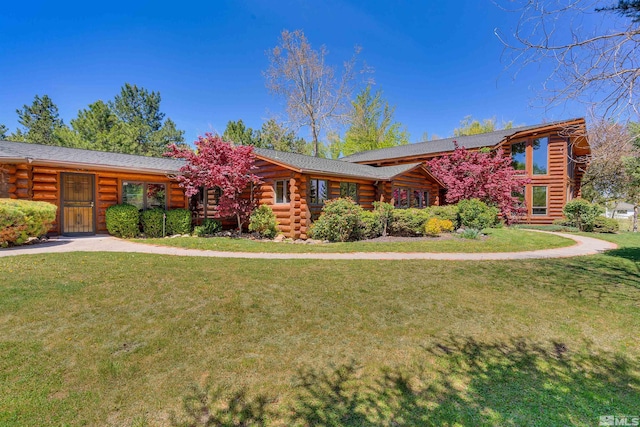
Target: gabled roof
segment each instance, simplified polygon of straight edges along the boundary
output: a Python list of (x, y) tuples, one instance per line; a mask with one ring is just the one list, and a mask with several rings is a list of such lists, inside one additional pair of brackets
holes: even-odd
[(0, 162), (4, 160), (26, 160), (52, 163), (69, 164), (86, 168), (99, 166), (125, 170), (153, 173), (171, 174), (176, 173), (185, 162), (181, 159), (151, 157), (65, 147), (6, 141), (0, 141)]
[(563, 125), (580, 121), (584, 123), (584, 119), (572, 119), (567, 120), (500, 130), (482, 134), (467, 136), (454, 137), (386, 148), (375, 150), (366, 151), (343, 157), (341, 160), (349, 162), (371, 162), (375, 161), (434, 154), (450, 152), (455, 150), (455, 142), (460, 147), (471, 149), (486, 147), (495, 147), (507, 138), (544, 128), (559, 127)]
[[(257, 157), (264, 160), (287, 166), (299, 172), (306, 173), (315, 173), (323, 175), (328, 175), (386, 181), (411, 170), (418, 168), (424, 168), (421, 162), (383, 167), (377, 167), (342, 161), (322, 158), (293, 153), (260, 148), (255, 148), (254, 150)], [(431, 176), (428, 170), (425, 167), (425, 172)]]

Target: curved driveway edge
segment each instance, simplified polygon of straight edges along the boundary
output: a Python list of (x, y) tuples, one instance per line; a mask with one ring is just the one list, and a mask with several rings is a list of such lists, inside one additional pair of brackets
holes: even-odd
[(576, 241), (576, 245), (561, 248), (519, 252), (483, 253), (446, 253), (412, 252), (408, 253), (396, 252), (315, 253), (273, 253), (231, 252), (191, 249), (151, 245), (136, 243), (103, 235), (84, 237), (61, 237), (42, 244), (4, 249), (0, 249), (0, 257), (32, 254), (74, 252), (126, 252), (145, 253), (165, 255), (228, 258), (273, 259), (316, 259), (339, 260), (494, 260), (559, 258), (591, 255), (618, 248), (616, 244), (593, 238), (562, 233), (550, 233)]

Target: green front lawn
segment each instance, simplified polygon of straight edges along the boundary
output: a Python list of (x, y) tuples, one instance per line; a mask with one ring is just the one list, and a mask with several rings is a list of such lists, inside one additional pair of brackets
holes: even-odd
[[(261, 260), (176, 257), (129, 253), (68, 253), (2, 258), (0, 264), (0, 426), (84, 425), (166, 426), (172, 410), (183, 416), (182, 399), (210, 386), (210, 413), (247, 420), (269, 419), (268, 425), (325, 425), (366, 426), (464, 425), (523, 426), (597, 425), (599, 415), (638, 415), (640, 401), (640, 235), (607, 236), (622, 245), (620, 249), (601, 255), (566, 259), (487, 262)], [(250, 425), (222, 421), (209, 425)]]
[(295, 253), (326, 252), (444, 252), (453, 253), (512, 252), (564, 247), (574, 245), (574, 241), (553, 235), (515, 229), (502, 228), (486, 230), (487, 238), (474, 240), (464, 239), (456, 235), (444, 240), (435, 239), (395, 242), (353, 242), (304, 245), (306, 244), (277, 243), (269, 241), (255, 241), (246, 239), (222, 238), (205, 238), (189, 237), (179, 238), (137, 239), (136, 242), (193, 249), (224, 251), (251, 252)]

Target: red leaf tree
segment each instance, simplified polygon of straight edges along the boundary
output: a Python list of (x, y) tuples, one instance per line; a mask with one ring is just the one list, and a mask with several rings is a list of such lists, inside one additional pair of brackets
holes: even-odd
[(470, 151), (463, 147), (459, 147), (456, 142), (454, 152), (448, 155), (427, 162), (428, 167), (447, 187), (446, 199), (447, 203), (457, 203), (459, 200), (477, 198), (490, 205), (498, 207), (504, 220), (509, 224), (517, 221), (527, 210), (513, 193), (523, 193), (525, 184), (531, 182), (528, 178), (517, 174), (512, 166), (510, 156), (504, 156), (502, 148), (493, 152), (477, 151)]
[(243, 197), (242, 194), (250, 184), (257, 184), (261, 182), (258, 176), (250, 172), (254, 169), (255, 156), (251, 146), (236, 146), (231, 143), (223, 141), (221, 137), (207, 133), (204, 137), (199, 136), (195, 144), (196, 152), (187, 147), (179, 147), (174, 144), (169, 146), (166, 156), (185, 159), (187, 163), (179, 169), (181, 173), (177, 179), (185, 190), (185, 194), (189, 197), (198, 193), (200, 187), (211, 188), (218, 188), (220, 192), (215, 215), (220, 218), (231, 217), (235, 216), (238, 223), (238, 231), (241, 232), (242, 224), (248, 217), (254, 207), (254, 201)]

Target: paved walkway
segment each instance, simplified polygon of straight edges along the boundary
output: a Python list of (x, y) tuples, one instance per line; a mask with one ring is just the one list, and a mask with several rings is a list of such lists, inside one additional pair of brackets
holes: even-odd
[(574, 240), (577, 244), (569, 247), (521, 252), (483, 253), (420, 253), (368, 252), (346, 253), (268, 253), (234, 252), (188, 249), (151, 245), (132, 242), (105, 235), (101, 235), (86, 237), (62, 237), (53, 239), (48, 242), (34, 245), (4, 249), (0, 249), (0, 257), (33, 254), (71, 252), (131, 252), (167, 255), (230, 258), (274, 259), (300, 259), (363, 260), (494, 260), (558, 258), (590, 255), (617, 248), (615, 244), (597, 239), (588, 237), (559, 233), (550, 233)]

